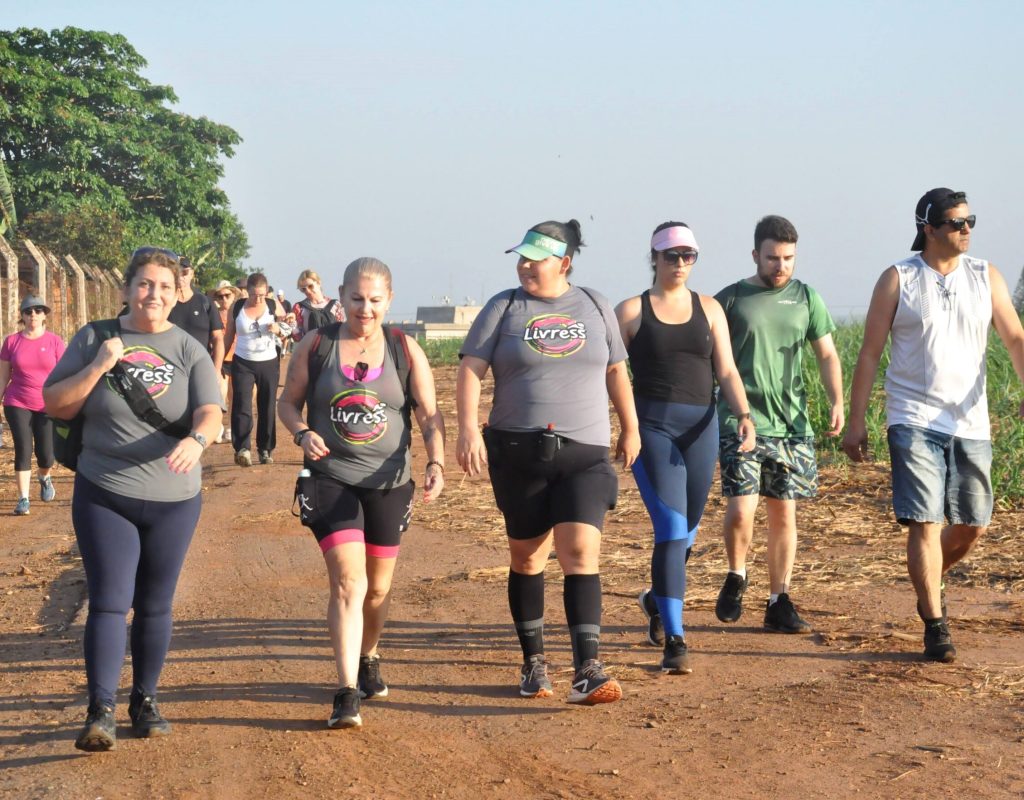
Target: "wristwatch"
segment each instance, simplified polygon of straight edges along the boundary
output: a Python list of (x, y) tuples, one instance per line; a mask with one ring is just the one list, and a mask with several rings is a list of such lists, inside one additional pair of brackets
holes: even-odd
[(299, 431), (294, 434), (293, 440), (296, 445), (301, 446), (302, 438), (313, 429), (306, 428)]
[(202, 434), (196, 431), (191, 431), (188, 436), (198, 442), (204, 450), (207, 448), (208, 444), (207, 438)]

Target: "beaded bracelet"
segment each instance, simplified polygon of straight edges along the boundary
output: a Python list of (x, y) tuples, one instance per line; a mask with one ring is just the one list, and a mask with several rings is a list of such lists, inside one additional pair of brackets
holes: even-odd
[(445, 471), (444, 465), (438, 461), (434, 460), (431, 460), (426, 463), (425, 469), (430, 467), (432, 465), (438, 466), (443, 475)]

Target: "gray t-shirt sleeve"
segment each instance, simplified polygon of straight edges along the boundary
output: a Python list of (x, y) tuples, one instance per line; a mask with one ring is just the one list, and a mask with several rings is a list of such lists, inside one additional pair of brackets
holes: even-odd
[(490, 364), (493, 360), (494, 352), (500, 337), (502, 323), (516, 290), (510, 289), (501, 292), (488, 300), (474, 321), (460, 350), (460, 357), (467, 355), (483, 359)]

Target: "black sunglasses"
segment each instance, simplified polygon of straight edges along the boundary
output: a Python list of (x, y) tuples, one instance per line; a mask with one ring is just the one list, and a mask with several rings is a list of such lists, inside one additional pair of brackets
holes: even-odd
[(354, 370), (354, 380), (360, 382), (365, 379), (369, 369), (369, 365), (365, 362), (356, 362)]
[(970, 215), (966, 217), (960, 217), (947, 219), (941, 222), (940, 225), (949, 225), (959, 232), (963, 232), (965, 227), (968, 226), (973, 230), (976, 226), (976, 215)]
[(145, 246), (136, 249), (131, 256), (131, 260), (134, 260), (138, 257), (143, 257), (156, 254), (160, 254), (170, 258), (177, 262), (179, 258), (178, 254), (168, 249), (149, 246)]
[(216, 295), (216, 298), (221, 299), (229, 299), (233, 296), (232, 295), (228, 293), (221, 293)]
[(25, 309), (22, 313), (27, 314), (39, 314), (44, 315), (47, 313), (46, 308), (37, 306)]
[(685, 265), (691, 265), (695, 264), (698, 258), (698, 252), (693, 250), (688, 250), (684, 251), (662, 251), (660, 254), (666, 262), (674, 264), (681, 258)]

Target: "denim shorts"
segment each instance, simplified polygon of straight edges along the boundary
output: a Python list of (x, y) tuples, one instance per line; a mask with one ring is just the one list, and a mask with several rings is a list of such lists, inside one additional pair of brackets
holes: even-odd
[(993, 496), (990, 476), (992, 455), (991, 441), (965, 439), (915, 426), (899, 424), (889, 427), (887, 435), (892, 466), (893, 508), (899, 523), (923, 522), (959, 524), (982, 527), (989, 525), (993, 507)]
[(722, 492), (725, 497), (732, 497), (758, 494), (770, 498), (782, 500), (814, 498), (817, 494), (818, 476), (813, 437), (780, 437), (756, 436), (755, 448), (749, 452), (739, 452), (740, 438), (734, 434), (720, 437), (719, 455)]

